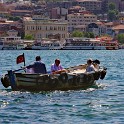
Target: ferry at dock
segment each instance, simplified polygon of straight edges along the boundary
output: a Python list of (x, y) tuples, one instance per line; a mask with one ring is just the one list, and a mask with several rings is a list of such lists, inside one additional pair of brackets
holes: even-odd
[(63, 44), (63, 48), (61, 49), (66, 50), (114, 50), (118, 49), (118, 45), (117, 43), (113, 41), (109, 41), (109, 42), (102, 40), (101, 42), (101, 39), (91, 38), (67, 38), (65, 43)]

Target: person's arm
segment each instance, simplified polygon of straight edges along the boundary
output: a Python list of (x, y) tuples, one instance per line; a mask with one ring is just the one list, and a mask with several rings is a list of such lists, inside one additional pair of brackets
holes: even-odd
[(63, 68), (60, 64), (60, 70), (63, 70)]
[(54, 65), (51, 65), (51, 72), (55, 72)]
[(28, 69), (35, 67), (34, 66), (34, 64), (32, 64), (25, 67)]

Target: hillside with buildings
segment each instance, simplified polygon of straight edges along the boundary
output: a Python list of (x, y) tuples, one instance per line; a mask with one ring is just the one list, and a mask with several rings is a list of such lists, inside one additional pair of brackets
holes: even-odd
[(117, 39), (119, 35), (123, 36), (124, 32), (124, 1), (122, 0), (68, 0), (64, 1), (58, 0), (34, 0), (30, 1), (22, 0), (8, 0), (4, 1), (0, 0), (0, 37), (4, 37), (8, 36), (7, 32), (10, 30), (15, 30), (19, 33), (16, 35), (20, 37), (24, 40), (25, 36), (30, 34), (33, 38), (33, 39), (39, 41), (43, 39), (41, 38), (55, 38), (61, 41), (64, 41), (64, 39), (71, 37), (74, 31), (77, 31), (85, 33), (88, 32), (92, 32), (94, 35), (94, 37), (100, 37), (104, 35), (107, 36), (107, 35), (112, 37), (113, 39)]

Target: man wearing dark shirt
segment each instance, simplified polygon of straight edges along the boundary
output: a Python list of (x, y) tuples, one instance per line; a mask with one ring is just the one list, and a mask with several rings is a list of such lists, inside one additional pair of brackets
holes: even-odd
[(28, 69), (32, 68), (34, 72), (35, 73), (39, 73), (46, 74), (47, 73), (45, 64), (41, 61), (41, 57), (39, 56), (36, 57), (36, 62), (35, 62), (32, 64), (26, 67)]

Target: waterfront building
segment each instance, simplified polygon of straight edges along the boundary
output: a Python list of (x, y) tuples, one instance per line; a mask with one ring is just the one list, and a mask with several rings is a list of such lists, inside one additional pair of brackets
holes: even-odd
[(2, 37), (1, 38), (4, 42), (4, 44), (17, 44), (22, 42), (22, 40), (20, 36), (16, 36), (18, 35), (18, 31), (14, 30), (13, 28), (12, 30), (8, 30), (7, 32), (8, 36)]
[(124, 34), (124, 24), (120, 24), (120, 25), (113, 26), (112, 29), (114, 31), (115, 35), (120, 34)]
[(25, 35), (30, 34), (34, 37), (35, 40), (41, 40), (43, 38), (49, 38), (49, 35), (57, 35), (59, 40), (63, 41), (64, 39), (68, 37), (67, 23), (61, 22), (60, 22), (57, 20), (43, 20), (45, 19), (39, 20), (34, 20), (31, 18), (24, 18), (24, 19)]

